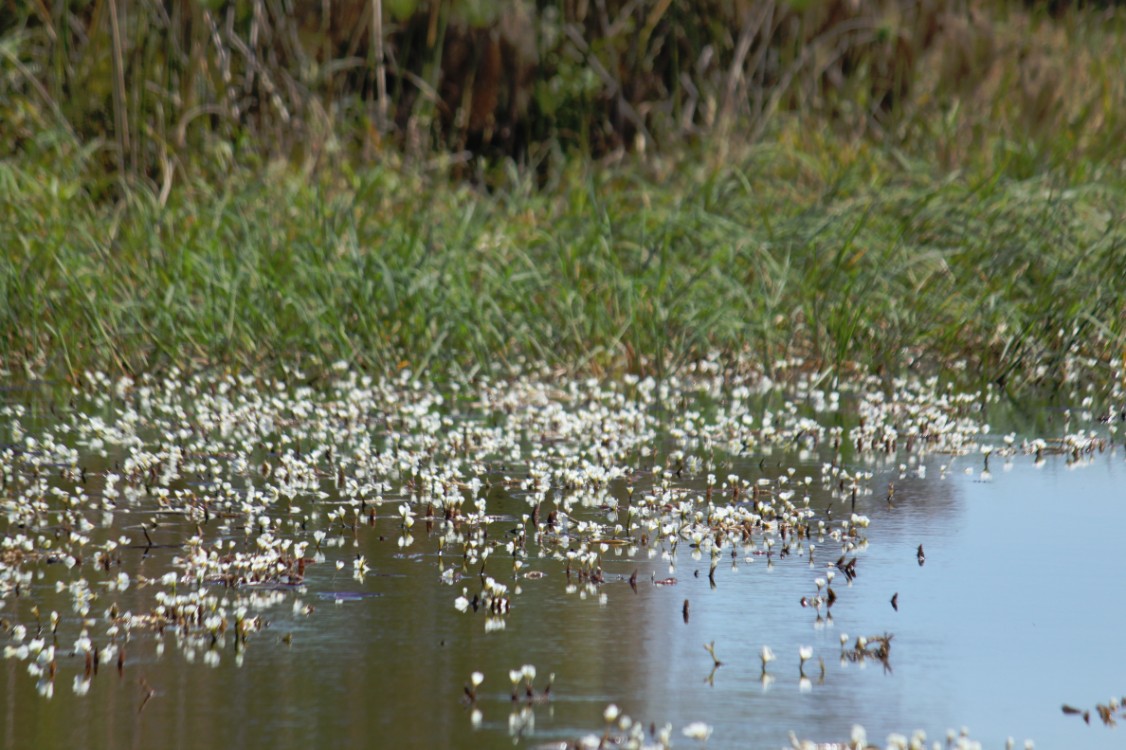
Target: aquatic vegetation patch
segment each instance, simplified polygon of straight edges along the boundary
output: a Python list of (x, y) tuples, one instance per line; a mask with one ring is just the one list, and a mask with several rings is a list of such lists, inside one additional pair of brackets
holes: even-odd
[(847, 160), (851, 147), (831, 139), (795, 153), (769, 142), (729, 154), (726, 145), (706, 143), (658, 164), (578, 165), (550, 190), (536, 191), (524, 175), (491, 195), (449, 183), (440, 173), (341, 164), (331, 178), (311, 184), (304, 176), (247, 167), (163, 201), (141, 189), (119, 203), (104, 204), (88, 195), (80, 177), (58, 177), (47, 164), (0, 163), (0, 182), (8, 172), (15, 189), (0, 192), (0, 322), (0, 375), (18, 385), (37, 378), (75, 382), (89, 369), (129, 375), (215, 368), (273, 376), (297, 362), (313, 382), (331, 380), (331, 363), (344, 358), (354, 369), (383, 374), (407, 367), (433, 381), (512, 376), (535, 362), (567, 376), (668, 375), (720, 350), (731, 367), (753, 360), (773, 379), (793, 377), (785, 363), (797, 359), (834, 379), (938, 375), (970, 392), (997, 386), (1014, 396), (1091, 385), (1103, 391), (1120, 368), (1126, 345), (1122, 208), (1126, 189), (1119, 172), (1105, 168), (1075, 176), (1039, 172), (1014, 178), (992, 170), (937, 178), (932, 164), (874, 150)]
[[(895, 483), (926, 479), (926, 465), (938, 465), (939, 476), (963, 469), (988, 482), (991, 462), (1060, 460), (1080, 465), (1117, 446), (1122, 390), (1080, 395), (1057, 434), (1045, 439), (993, 433), (985, 412), (997, 404), (997, 393), (960, 393), (936, 381), (861, 379), (828, 388), (826, 375), (791, 362), (796, 378), (776, 381), (749, 363), (735, 370), (719, 357), (700, 360), (670, 378), (560, 379), (540, 371), (501, 380), (483, 376), (438, 388), (407, 371), (380, 380), (340, 364), (315, 388), (296, 370), (285, 380), (234, 374), (116, 377), (91, 372), (60, 401), (9, 401), (2, 406), (0, 458), (0, 624), (4, 658), (20, 662), (46, 698), (67, 677), (78, 695), (96, 689), (98, 671), (131, 672), (136, 658), (163, 658), (170, 645), (185, 661), (215, 667), (232, 653), (237, 666), (250, 649), (291, 648), (301, 622), (317, 622), (320, 602), (350, 608), (375, 599), (390, 581), (389, 559), (449, 593), (445, 617), (466, 619), (490, 637), (503, 638), (508, 624), (536, 616), (520, 606), (529, 587), (551, 587), (568, 600), (604, 606), (613, 599), (677, 586), (678, 564), (701, 561), (713, 589), (726, 569), (760, 575), (784, 567), (801, 575), (792, 597), (794, 616), (818, 629), (832, 623), (833, 609), (864, 585), (871, 503), (909, 503)], [(512, 735), (533, 735), (535, 707), (570, 689), (525, 663), (503, 679), (475, 671), (461, 690), (472, 717), (497, 700), (513, 703)], [(782, 654), (765, 643), (759, 652), (761, 688), (769, 691), (777, 673), (796, 671), (803, 692), (824, 683), (830, 667), (808, 644)], [(872, 662), (892, 671), (893, 632), (841, 637), (840, 666)], [(643, 744), (668, 742), (672, 730), (647, 732), (612, 716), (602, 737)], [(740, 670), (715, 640), (704, 645), (715, 673)], [(692, 602), (678, 598), (671, 604), (688, 624)], [(704, 742), (711, 732), (705, 723), (684, 735)]]

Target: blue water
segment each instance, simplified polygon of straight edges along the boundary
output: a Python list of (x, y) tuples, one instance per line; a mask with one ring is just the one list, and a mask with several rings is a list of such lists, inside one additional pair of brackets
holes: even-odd
[[(924, 729), (932, 741), (963, 727), (987, 747), (1002, 747), (1009, 736), (1020, 746), (1029, 738), (1040, 748), (1117, 748), (1126, 745), (1126, 727), (1106, 728), (1096, 718), (1093, 705), (1126, 693), (1126, 639), (1121, 637), (1126, 610), (1120, 581), (1126, 558), (1122, 537), (1126, 522), (1126, 468), (1120, 451), (1095, 456), (1089, 463), (1070, 467), (1058, 456), (1035, 468), (1030, 457), (1016, 457), (1009, 468), (994, 460), (991, 480), (980, 480), (980, 460), (960, 459), (945, 477), (937, 469), (948, 458), (933, 461), (926, 479), (898, 480), (893, 510), (878, 492), (857, 505), (871, 516), (868, 548), (859, 555), (857, 579), (849, 588), (834, 582), (839, 594), (830, 624), (817, 627), (815, 616), (800, 607), (799, 596), (815, 592), (812, 580), (823, 568), (801, 570), (780, 564), (770, 571), (759, 560), (734, 574), (721, 566), (715, 591), (703, 580), (687, 576), (677, 595), (692, 600), (690, 624), (678, 622), (677, 600), (657, 604), (644, 642), (646, 655), (622, 698), (639, 716), (668, 717), (678, 725), (700, 719), (716, 727), (709, 747), (780, 746), (788, 729), (817, 742), (847, 740), (853, 722), (865, 726), (870, 740), (882, 743), (889, 733)], [(840, 665), (839, 634), (863, 635), (893, 633), (889, 673), (876, 663)], [(798, 648), (813, 645), (812, 688), (803, 694), (798, 685)], [(777, 679), (763, 690), (758, 652), (765, 643), (779, 656), (768, 668)], [(704, 684), (711, 662), (700, 644), (714, 640), (721, 661), (713, 686)], [(1092, 710), (1092, 725), (1060, 711), (1064, 703)], [(817, 656), (826, 661), (825, 683), (818, 684)], [(926, 564), (919, 567), (915, 550), (923, 544)], [(898, 613), (889, 603), (898, 591)]]

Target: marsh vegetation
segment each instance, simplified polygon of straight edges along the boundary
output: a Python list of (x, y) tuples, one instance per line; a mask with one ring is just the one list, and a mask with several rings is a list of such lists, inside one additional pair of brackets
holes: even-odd
[[(435, 375), (470, 375), (487, 363), (546, 363), (570, 373), (663, 374), (714, 350), (767, 363), (795, 356), (834, 373), (941, 374), (974, 389), (993, 382), (1017, 394), (1027, 385), (1057, 388), (1071, 376), (1061, 368), (1072, 354), (1101, 363), (1088, 371), (1106, 379), (1123, 352), (1122, 155), (1126, 91), (1107, 50), (1120, 46), (1124, 22), (1117, 9), (935, 4), (706, 4), (699, 13), (671, 4), (572, 3), (502, 6), (486, 3), (383, 3), (382, 47), (372, 44), (371, 3), (309, 4), (250, 0), (218, 7), (202, 3), (29, 5), (4, 19), (0, 159), (0, 307), (3, 365), (15, 376), (76, 377), (84, 368), (136, 374), (216, 365), (253, 373), (288, 361), (316, 374), (341, 357), (376, 374), (405, 364)], [(531, 24), (535, 65), (489, 71), (515, 24)]]

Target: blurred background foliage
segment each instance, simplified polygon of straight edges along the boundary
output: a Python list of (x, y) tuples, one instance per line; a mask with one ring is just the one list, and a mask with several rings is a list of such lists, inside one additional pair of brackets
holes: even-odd
[(929, 156), (942, 168), (1016, 161), (1030, 170), (1054, 163), (1119, 159), (1126, 136), (1126, 77), (1121, 75), (1122, 12), (1112, 5), (915, 0), (790, 0), (537, 0), (0, 0), (0, 154), (39, 153), (54, 160), (81, 152), (82, 166), (113, 181), (146, 182), (160, 194), (200, 169), (221, 173), (229, 163), (284, 159), (317, 172), (344, 155), (356, 160), (419, 162), (443, 153), (456, 177), (507, 156), (547, 176), (575, 152), (601, 159), (625, 153), (664, 153), (703, 142), (726, 148), (773, 138), (867, 139)]

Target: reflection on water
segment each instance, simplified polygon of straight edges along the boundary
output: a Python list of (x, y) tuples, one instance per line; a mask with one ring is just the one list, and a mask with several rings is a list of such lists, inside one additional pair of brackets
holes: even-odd
[[(1126, 645), (1118, 635), (1126, 612), (1115, 577), (1124, 560), (1120, 540), (1126, 513), (1121, 487), (1125, 476), (1121, 454), (1097, 457), (1090, 466), (1069, 469), (1061, 458), (1036, 469), (1026, 460), (982, 483), (957, 471), (940, 480), (934, 466), (929, 478), (896, 490), (894, 510), (871, 498), (870, 547), (860, 558), (857, 581), (839, 594), (831, 625), (820, 628), (795, 607), (795, 592), (809, 586), (812, 571), (751, 570), (720, 577), (716, 592), (692, 580), (693, 615), (689, 627), (663, 629), (656, 652), (667, 651), (667, 671), (649, 668), (642, 672), (668, 688), (642, 690), (637, 714), (706, 719), (716, 725), (713, 743), (735, 744), (750, 733), (754, 746), (779, 746), (787, 728), (821, 740), (846, 738), (852, 721), (864, 724), (871, 739), (923, 727), (932, 739), (964, 725), (988, 747), (1001, 747), (1007, 737), (1035, 739), (1040, 747), (1119, 747), (1120, 733), (1061, 714), (1061, 703), (1091, 707), (1121, 693), (1121, 670), (1126, 661)], [(894, 634), (889, 672), (875, 666), (840, 665), (838, 637), (886, 631)], [(798, 648), (809, 643), (827, 662), (826, 682), (803, 694), (798, 683)], [(776, 681), (764, 692), (757, 682), (757, 649), (766, 642), (782, 657), (775, 663)], [(726, 663), (717, 674), (714, 689), (699, 685), (709, 666), (696, 644), (714, 639)], [(926, 548), (925, 566), (915, 562), (919, 543)], [(898, 612), (889, 604), (898, 591)]]
[[(4, 661), (0, 685), (4, 747), (206, 747), (218, 744), (270, 748), (325, 746), (470, 747), (509, 746), (511, 704), (508, 671), (529, 662), (557, 678), (552, 701), (533, 708), (534, 721), (517, 722), (528, 745), (600, 731), (603, 706), (612, 701), (637, 720), (681, 726), (700, 719), (715, 727), (709, 746), (782, 747), (791, 728), (808, 738), (844, 739), (857, 721), (874, 737), (921, 727), (933, 738), (964, 724), (987, 746), (1002, 746), (1006, 737), (1034, 738), (1040, 747), (1119, 747), (1120, 732), (1061, 714), (1062, 703), (1090, 707), (1120, 693), (1126, 645), (1120, 634), (1126, 610), (1120, 595), (1121, 531), (1126, 523), (1121, 455), (1107, 454), (1080, 468), (1068, 468), (1061, 457), (1034, 469), (1027, 458), (985, 483), (957, 472), (901, 484), (891, 511), (881, 497), (866, 498), (872, 518), (869, 550), (861, 553), (854, 585), (841, 586), (828, 624), (800, 604), (824, 565), (726, 556), (710, 587), (707, 563), (681, 550), (674, 565), (610, 554), (605, 560), (605, 603), (564, 594), (565, 577), (557, 562), (533, 561), (547, 576), (523, 581), (520, 604), (503, 631), (485, 634), (478, 616), (456, 616), (448, 587), (417, 571), (390, 539), (362, 547), (376, 572), (361, 587), (345, 574), (318, 573), (308, 587), (379, 592), (379, 597), (304, 598), (316, 611), (309, 617), (280, 606), (264, 632), (249, 642), (241, 669), (229, 644), (216, 668), (186, 663), (169, 649), (158, 659), (150, 639), (130, 643), (123, 677), (106, 665), (83, 698), (61, 683), (50, 701), (40, 699), (21, 662)], [(894, 634), (889, 671), (874, 663), (841, 665), (839, 637), (886, 632)], [(460, 695), (474, 669), (487, 675), (477, 703), (484, 717), (475, 731)], [(799, 647), (813, 646), (807, 691), (799, 683)], [(759, 650), (765, 644), (778, 656), (767, 668), (774, 681), (762, 686)], [(708, 683), (712, 662), (702, 645), (713, 641), (722, 664)], [(644, 571), (635, 594), (626, 580), (637, 567)], [(69, 676), (82, 668), (64, 657), (59, 672)], [(651, 577), (676, 577), (677, 585), (655, 586)], [(926, 565), (916, 564), (916, 545), (926, 546)], [(142, 679), (156, 692), (145, 706)], [(688, 624), (681, 617), (684, 599), (691, 602)], [(898, 613), (888, 602), (898, 592)]]
[[(231, 631), (197, 642), (172, 629), (111, 639), (101, 627), (93, 635), (95, 649), (116, 643), (118, 658), (102, 662), (84, 686), (84, 657), (76, 653), (68, 599), (54, 584), (71, 580), (65, 565), (47, 559), (30, 566), (32, 590), (4, 597), (4, 621), (49, 631), (49, 610), (64, 611), (53, 696), (42, 698), (24, 660), (0, 660), (0, 745), (7, 747), (139, 748), (478, 747), (534, 746), (603, 732), (603, 710), (611, 702), (647, 728), (672, 723), (674, 744), (694, 746), (679, 730), (699, 720), (714, 728), (707, 747), (784, 747), (790, 731), (816, 741), (843, 741), (858, 722), (873, 740), (922, 727), (932, 741), (963, 725), (989, 748), (1030, 738), (1040, 747), (1119, 748), (1123, 731), (1062, 714), (1062, 703), (1089, 708), (1125, 691), (1126, 641), (1120, 637), (1126, 610), (1121, 594), (1124, 466), (1121, 449), (1071, 461), (1063, 456), (996, 458), (983, 479), (981, 457), (927, 456), (924, 478), (888, 459), (863, 465), (874, 473), (855, 500), (855, 512), (871, 518), (849, 583), (837, 563), (841, 547), (830, 540), (783, 555), (784, 545), (725, 543), (716, 558), (689, 545), (607, 546), (602, 552), (600, 584), (588, 586), (578, 571), (528, 539), (528, 556), (515, 576), (509, 558), (488, 566), (516, 603), (497, 629), (485, 626), (486, 612), (457, 612), (455, 598), (482, 590), (477, 569), (462, 569), (458, 552), (440, 543), (440, 525), (417, 514), (409, 546), (400, 546), (401, 517), (392, 502), (327, 543), (299, 586), (264, 587), (247, 614), (262, 617), (262, 627), (242, 641)], [(147, 610), (150, 596), (142, 581), (159, 578), (202, 521), (184, 516), (140, 534), (142, 518), (127, 519), (120, 557), (132, 585), (113, 593), (99, 580), (93, 615), (115, 604), (122, 612)], [(798, 469), (794, 477), (819, 476), (822, 464), (808, 456), (757, 455), (730, 463), (730, 471), (747, 477)], [(494, 488), (486, 532), (492, 541), (516, 540), (526, 504)], [(832, 524), (851, 516), (853, 499), (815, 480), (809, 507)], [(841, 659), (858, 638), (890, 635), (887, 661)], [(555, 675), (550, 700), (531, 702), (508, 674), (534, 664), (538, 691)], [(463, 693), (474, 671), (483, 673), (474, 715)], [(831, 589), (836, 600), (831, 607), (802, 606)], [(350, 562), (360, 555), (370, 570), (359, 581)], [(232, 542), (246, 535), (228, 518), (225, 538)], [(613, 495), (626, 499), (625, 484), (616, 482)], [(764, 645), (777, 657), (763, 667)], [(684, 483), (703, 492), (700, 477)], [(803, 668), (798, 652), (813, 649)], [(215, 584), (217, 598), (233, 592)]]

